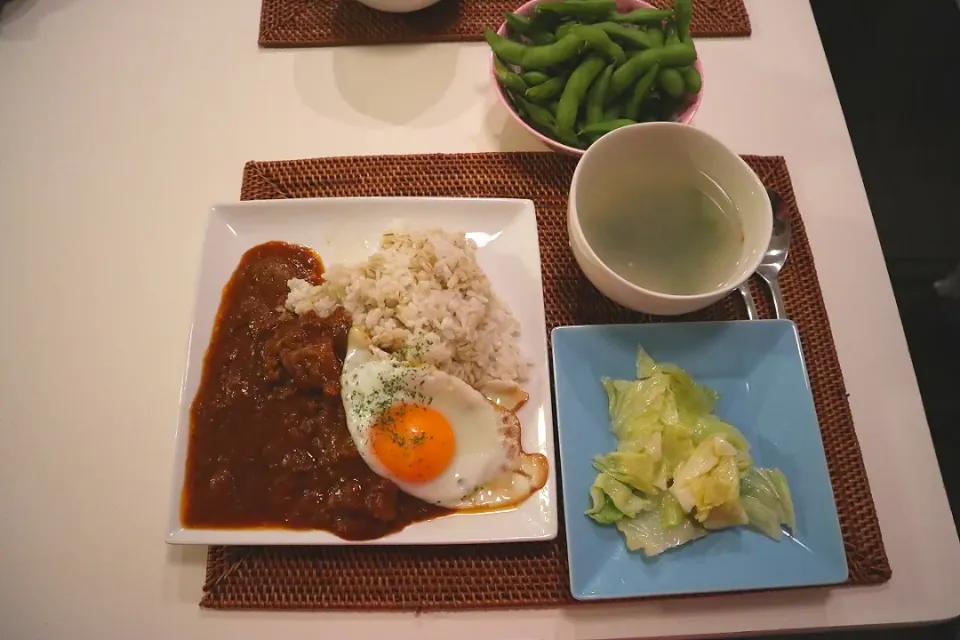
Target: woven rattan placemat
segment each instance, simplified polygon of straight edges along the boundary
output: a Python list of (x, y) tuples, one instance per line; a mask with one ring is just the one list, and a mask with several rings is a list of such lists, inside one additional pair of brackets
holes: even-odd
[[(354, 0), (262, 0), (259, 43), (263, 47), (310, 47), (462, 41), (481, 41), (484, 27), (498, 28), (502, 23), (504, 12), (513, 11), (522, 4), (522, 0), (443, 0), (422, 11), (406, 14), (394, 14), (376, 11)], [(743, 0), (695, 0), (692, 27), (694, 37), (734, 37), (751, 35), (751, 26)], [(649, 0), (653, 5), (670, 6), (674, 0)]]
[[(557, 541), (540, 543), (418, 547), (210, 547), (202, 606), (217, 608), (324, 609), (393, 609), (426, 610), (563, 605), (574, 603), (569, 588), (565, 541), (562, 529)], [(546, 332), (557, 325), (657, 321), (626, 310), (606, 300), (583, 278), (568, 248), (566, 226), (567, 192), (576, 160), (551, 153), (495, 153), (483, 154), (357, 157), (247, 163), (241, 192), (244, 200), (310, 197), (389, 196), (497, 197), (533, 199), (537, 211), (547, 325)], [(803, 223), (798, 214), (786, 162), (780, 157), (744, 156), (766, 185), (780, 192), (794, 213), (791, 255), (780, 280), (788, 313), (798, 326), (822, 432), (850, 570), (849, 585), (869, 585), (888, 581), (891, 573), (851, 417), (846, 392)], [(706, 310), (683, 319), (745, 319), (741, 301), (732, 296)], [(754, 282), (754, 292), (763, 315), (770, 318), (770, 305)]]

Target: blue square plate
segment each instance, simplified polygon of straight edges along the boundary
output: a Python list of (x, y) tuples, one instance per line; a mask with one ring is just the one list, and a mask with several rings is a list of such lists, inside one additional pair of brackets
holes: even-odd
[[(563, 327), (553, 330), (552, 340), (563, 495), (572, 595), (583, 600), (824, 585), (844, 582), (849, 574), (813, 400), (794, 322), (784, 320)], [(615, 449), (601, 377), (635, 379), (638, 344), (657, 362), (672, 362), (687, 370), (695, 379), (721, 393), (716, 412), (723, 419), (737, 426), (749, 440), (756, 466), (781, 468), (789, 482), (796, 508), (797, 531), (777, 542), (744, 528), (720, 531), (651, 559), (628, 549), (616, 527), (599, 525), (583, 514), (590, 504), (589, 489), (596, 475), (591, 459)]]

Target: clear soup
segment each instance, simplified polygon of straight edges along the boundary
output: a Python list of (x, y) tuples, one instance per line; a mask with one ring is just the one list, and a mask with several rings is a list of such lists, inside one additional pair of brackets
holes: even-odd
[(738, 209), (721, 187), (706, 174), (699, 172), (679, 177), (673, 176), (665, 169), (645, 172), (629, 190), (633, 195), (613, 203), (605, 210), (580, 220), (587, 241), (602, 262), (624, 279), (642, 288), (664, 294), (685, 295), (708, 293), (724, 286), (740, 269), (743, 251), (744, 235)]

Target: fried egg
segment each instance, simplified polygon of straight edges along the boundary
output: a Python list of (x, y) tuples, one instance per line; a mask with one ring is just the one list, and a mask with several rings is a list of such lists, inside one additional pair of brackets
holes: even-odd
[(520, 441), (520, 422), (510, 407), (517, 407), (525, 397), (518, 388), (508, 392), (499, 387), (493, 401), (460, 379), (428, 365), (414, 365), (399, 361), (372, 346), (364, 332), (355, 328), (350, 331), (341, 379), (342, 397), (348, 429), (362, 458), (375, 473), (394, 482), (403, 491), (426, 502), (453, 509), (477, 509), (503, 507), (519, 503), (544, 486), (547, 475), (547, 461), (543, 455), (523, 453)]

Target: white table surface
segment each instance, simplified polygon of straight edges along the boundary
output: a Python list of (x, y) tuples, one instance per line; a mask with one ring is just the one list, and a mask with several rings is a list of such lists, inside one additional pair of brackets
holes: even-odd
[(692, 635), (934, 621), (960, 614), (960, 553), (898, 315), (851, 144), (808, 2), (801, 0), (749, 0), (754, 36), (741, 40), (700, 40), (708, 93), (696, 123), (741, 153), (786, 155), (812, 244), (894, 576), (886, 586), (687, 599), (561, 610), (447, 614), (327, 613), (303, 614), (200, 611), (205, 549), (165, 547), (163, 537), (180, 381), (206, 207), (214, 201), (238, 199), (244, 161), (339, 155), (539, 149), (493, 99), (484, 44), (259, 51), (256, 44), (260, 0), (12, 0), (0, 26), (0, 373), (0, 508), (4, 531), (0, 549), (0, 637), (9, 638), (351, 638), (501, 638), (515, 640)]

